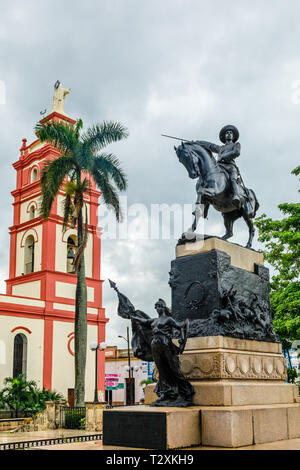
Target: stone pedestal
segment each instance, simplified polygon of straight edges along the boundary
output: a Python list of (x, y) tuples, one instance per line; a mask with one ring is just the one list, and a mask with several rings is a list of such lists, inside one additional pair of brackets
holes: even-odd
[(85, 429), (85, 430), (89, 432), (98, 431), (102, 431), (103, 423), (103, 410), (105, 410), (107, 405), (106, 401), (102, 403), (86, 402), (85, 404), (86, 408)]
[(296, 404), (231, 407), (217, 407), (201, 408), (200, 412), (201, 416), (201, 437), (202, 445), (224, 447), (231, 448), (264, 443), (296, 438), (300, 436), (300, 403)]
[(263, 258), (261, 254), (215, 238), (176, 247), (176, 259), (172, 263), (169, 282), (172, 289), (172, 315), (178, 320), (190, 319), (189, 336), (184, 352), (180, 358), (182, 372), (191, 382), (195, 390), (192, 408), (157, 408), (147, 406), (157, 399), (154, 390), (155, 385), (148, 385), (145, 390), (145, 407), (122, 408), (104, 412), (103, 443), (107, 445), (160, 449), (170, 449), (198, 445), (228, 447), (238, 447), (300, 437), (300, 408), (297, 386), (285, 382), (287, 375), (286, 364), (280, 344), (273, 330), (269, 301), (269, 272), (263, 265)]
[(180, 321), (190, 319), (189, 337), (227, 336), (244, 339), (274, 342), (278, 340), (273, 330), (269, 299), (269, 270), (263, 266), (263, 258), (262, 254), (216, 238), (210, 238), (201, 242), (191, 243), (176, 247), (176, 259), (171, 262), (170, 278), (169, 283), (172, 289), (172, 314), (175, 319)]
[[(300, 436), (300, 407), (297, 386), (284, 382), (287, 376), (285, 359), (282, 355), (281, 343), (275, 343), (245, 340), (220, 336), (188, 339), (186, 348), (181, 358), (182, 371), (195, 388), (194, 403), (199, 412), (201, 443), (206, 446), (236, 447), (269, 442), (284, 439), (292, 439)], [(155, 386), (151, 384), (145, 388), (145, 406), (151, 403), (158, 398), (153, 390)]]
[(126, 447), (134, 447), (148, 449), (157, 449), (161, 450), (200, 445), (201, 441), (200, 422), (199, 407), (181, 408), (156, 408), (139, 405), (112, 409), (103, 412), (103, 445)]
[(228, 242), (216, 237), (212, 237), (205, 240), (192, 243), (187, 243), (183, 245), (178, 245), (176, 248), (176, 259), (185, 256), (191, 256), (200, 253), (204, 253), (216, 250), (227, 253), (230, 257), (232, 266), (252, 272), (255, 272), (255, 264), (264, 266), (264, 258), (262, 253), (242, 247), (238, 245)]
[[(296, 386), (284, 382), (287, 377), (286, 362), (282, 354), (281, 344), (267, 342), (244, 340), (220, 336), (209, 337), (193, 338), (188, 339), (185, 351), (181, 357), (181, 369), (184, 374), (191, 382), (195, 390), (194, 400), (195, 405), (227, 406), (283, 404), (298, 403), (298, 390)], [(157, 397), (154, 393), (154, 385), (148, 385), (145, 390), (145, 404), (151, 404)]]

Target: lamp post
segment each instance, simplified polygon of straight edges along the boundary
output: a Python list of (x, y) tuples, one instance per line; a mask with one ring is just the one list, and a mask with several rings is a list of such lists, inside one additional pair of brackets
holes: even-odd
[(141, 366), (127, 366), (129, 365), (125, 366), (125, 370), (128, 371), (130, 379), (130, 405), (134, 405), (134, 396), (135, 398), (134, 387), (135, 380), (134, 377), (134, 372), (136, 372), (140, 370)]
[(94, 342), (90, 343), (89, 347), (91, 351), (95, 351), (96, 355), (95, 360), (95, 384), (94, 399), (94, 403), (99, 403), (98, 394), (98, 385), (97, 387), (98, 381), (98, 350), (105, 350), (106, 348), (106, 343), (104, 342), (99, 343), (97, 342)]
[(125, 370), (128, 371), (129, 386), (130, 398), (130, 403), (131, 405), (135, 404), (133, 402), (133, 379), (132, 381), (133, 374), (131, 374), (132, 370), (132, 369), (130, 361), (130, 344), (129, 331), (129, 327), (127, 327), (127, 339), (120, 335), (118, 335), (118, 337), (123, 339), (127, 342), (128, 356), (128, 366), (125, 367)]

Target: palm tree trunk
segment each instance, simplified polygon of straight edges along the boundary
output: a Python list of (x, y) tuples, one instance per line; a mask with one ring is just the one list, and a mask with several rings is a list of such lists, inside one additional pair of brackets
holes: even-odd
[[(85, 396), (85, 374), (86, 364), (87, 342), (87, 292), (85, 270), (84, 254), (81, 259), (77, 273), (76, 299), (75, 312), (75, 390), (74, 392), (75, 406), (84, 406)], [(78, 222), (78, 247), (81, 243), (83, 238), (83, 225), (82, 208), (79, 213)]]

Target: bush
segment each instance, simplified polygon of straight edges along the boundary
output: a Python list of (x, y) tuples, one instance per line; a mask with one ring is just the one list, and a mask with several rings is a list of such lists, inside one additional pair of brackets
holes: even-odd
[(0, 408), (7, 408), (16, 412), (16, 417), (20, 413), (31, 416), (45, 409), (46, 408), (45, 401), (59, 401), (63, 399), (62, 395), (54, 391), (52, 392), (44, 389), (40, 390), (35, 381), (27, 381), (22, 373), (16, 378), (8, 377), (4, 379), (4, 383), (5, 387), (0, 391)]
[(298, 377), (297, 369), (296, 369), (293, 367), (289, 367), (287, 371), (288, 375), (288, 382), (291, 383), (295, 383), (295, 381)]
[[(74, 408), (67, 409), (69, 408), (65, 408), (65, 427), (68, 429), (84, 429), (85, 427), (85, 408), (76, 410), (72, 409)], [(84, 428), (82, 427), (83, 425), (83, 419), (84, 421)]]
[(142, 385), (146, 385), (150, 384), (155, 383), (154, 380), (150, 379), (146, 379), (140, 382), (141, 387)]
[(80, 421), (80, 429), (85, 430), (85, 418), (82, 418)]

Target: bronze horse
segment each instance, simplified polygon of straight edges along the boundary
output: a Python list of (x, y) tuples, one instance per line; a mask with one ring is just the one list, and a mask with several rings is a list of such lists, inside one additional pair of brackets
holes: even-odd
[[(249, 237), (246, 248), (251, 248), (253, 238), (255, 231), (252, 220), (256, 215), (259, 205), (257, 199), (253, 190), (245, 188), (243, 185), (239, 184), (239, 197), (242, 205), (238, 209), (232, 200), (232, 190), (228, 173), (226, 171), (226, 167), (217, 162), (211, 151), (194, 142), (183, 142), (178, 148), (174, 147), (180, 162), (184, 165), (188, 172), (190, 178), (194, 179), (198, 178), (196, 186), (197, 197), (193, 223), (191, 228), (183, 236), (182, 240), (190, 241), (196, 230), (199, 219), (202, 216), (207, 217), (209, 206), (211, 205), (223, 215), (226, 232), (222, 239), (226, 240), (233, 236), (233, 224), (238, 218), (243, 217), (249, 229)], [(205, 208), (202, 214), (202, 204)]]

